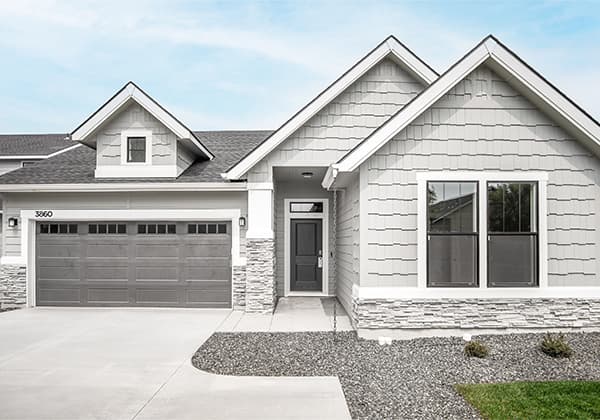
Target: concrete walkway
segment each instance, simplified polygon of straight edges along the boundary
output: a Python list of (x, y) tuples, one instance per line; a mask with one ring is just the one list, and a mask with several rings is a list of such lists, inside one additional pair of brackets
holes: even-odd
[[(241, 311), (233, 311), (222, 324), (219, 328), (219, 332), (286, 332), (309, 331), (332, 331), (334, 326), (333, 308), (334, 300), (330, 298), (308, 297), (286, 297), (279, 299), (275, 312), (271, 314), (248, 314)], [(337, 331), (343, 331), (352, 330), (350, 319), (341, 305), (337, 303), (336, 311), (337, 315)]]
[(232, 377), (214, 375), (199, 371), (191, 366), (191, 354), (230, 316), (230, 311), (217, 310), (133, 309), (79, 309), (37, 308), (0, 313), (0, 419), (187, 419), (191, 418), (214, 419), (255, 419), (316, 418), (349, 419), (349, 414), (338, 378)]

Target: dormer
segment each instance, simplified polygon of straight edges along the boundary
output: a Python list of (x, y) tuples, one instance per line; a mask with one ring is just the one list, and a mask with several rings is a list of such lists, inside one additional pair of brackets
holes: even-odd
[(96, 161), (95, 178), (176, 178), (196, 160), (210, 160), (215, 157), (199, 140), (196, 135), (135, 84), (130, 81), (71, 134), (72, 139), (96, 149)]

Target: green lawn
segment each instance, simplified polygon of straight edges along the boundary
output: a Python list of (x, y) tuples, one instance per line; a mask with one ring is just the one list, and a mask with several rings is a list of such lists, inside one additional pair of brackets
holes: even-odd
[(461, 395), (480, 412), (485, 419), (600, 419), (600, 382), (587, 382), (565, 381), (563, 382), (521, 382), (498, 384), (483, 384), (457, 385), (456, 388)]

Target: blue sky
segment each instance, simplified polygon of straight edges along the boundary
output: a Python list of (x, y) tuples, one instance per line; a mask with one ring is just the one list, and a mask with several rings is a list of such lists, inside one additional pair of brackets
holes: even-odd
[(0, 133), (69, 132), (129, 80), (133, 80), (193, 129), (267, 129), (276, 128), (344, 71), (389, 34), (394, 34), (440, 73), (463, 55), (488, 33), (494, 34), (594, 116), (600, 120), (600, 2), (450, 1), (220, 1), (45, 1), (8, 0), (0, 2), (0, 93)]

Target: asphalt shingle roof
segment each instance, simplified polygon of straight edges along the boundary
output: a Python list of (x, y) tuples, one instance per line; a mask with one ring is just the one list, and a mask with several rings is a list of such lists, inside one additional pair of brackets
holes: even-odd
[[(216, 157), (210, 161), (197, 161), (193, 164), (177, 178), (129, 178), (99, 179), (94, 177), (94, 172), (96, 165), (96, 151), (84, 145), (32, 165), (24, 167), (0, 176), (0, 184), (74, 184), (97, 183), (150, 182), (218, 182), (222, 181), (220, 174), (224, 172), (270, 135), (273, 131), (257, 130), (251, 131), (196, 131), (195, 133), (201, 141)], [(0, 136), (0, 142), (4, 136)]]
[(68, 147), (73, 146), (74, 143), (70, 140), (64, 139), (69, 135), (64, 133), (57, 134), (14, 134), (4, 135), (0, 134), (0, 156), (21, 156), (25, 155), (46, 156), (59, 151)]

